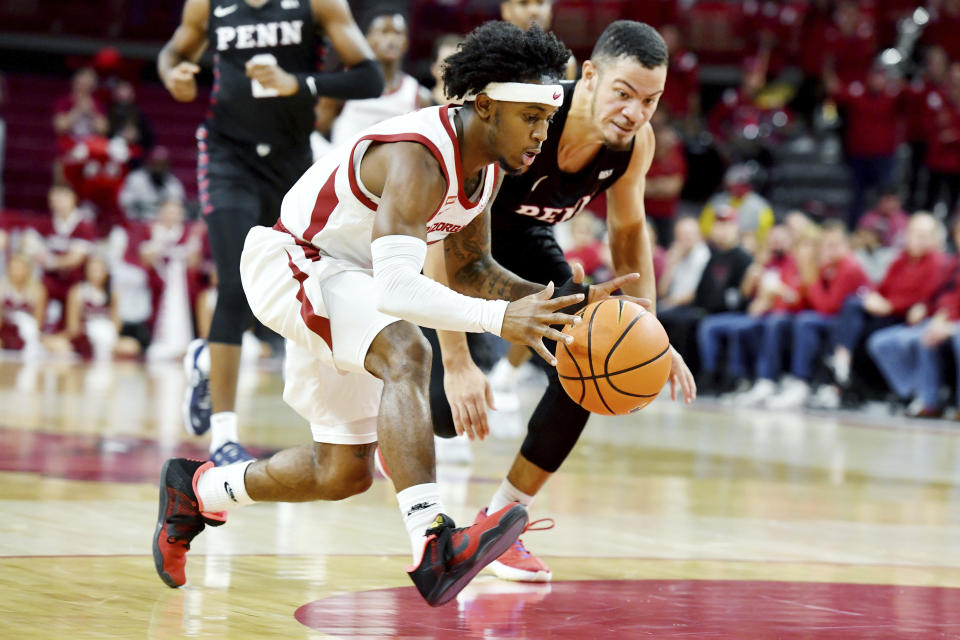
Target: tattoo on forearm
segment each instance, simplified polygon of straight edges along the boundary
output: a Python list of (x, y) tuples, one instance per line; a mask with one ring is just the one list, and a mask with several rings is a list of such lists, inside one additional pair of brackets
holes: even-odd
[(453, 275), (451, 285), (459, 292), (489, 299), (515, 300), (538, 290), (534, 285), (516, 276), (498, 264), (490, 255), (490, 240), (489, 223), (486, 216), (482, 216), (459, 232), (448, 237), (444, 242), (444, 254), (448, 272), (452, 271)]

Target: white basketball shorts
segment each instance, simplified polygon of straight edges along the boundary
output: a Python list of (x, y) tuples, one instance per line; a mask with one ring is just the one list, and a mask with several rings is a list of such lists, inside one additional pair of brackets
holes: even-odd
[(264, 227), (253, 227), (247, 235), (240, 263), (241, 280), (252, 311), (261, 322), (287, 339), (284, 400), (310, 423), (314, 442), (353, 445), (375, 442), (382, 382), (364, 369), (364, 361), (371, 342), (387, 326), (400, 320), (377, 311), (372, 275), (356, 265), (320, 254), (313, 247), (297, 245), (294, 237), (285, 232)]

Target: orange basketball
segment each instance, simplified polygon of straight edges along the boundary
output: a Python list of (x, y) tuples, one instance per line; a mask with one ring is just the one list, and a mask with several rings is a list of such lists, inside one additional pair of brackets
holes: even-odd
[(584, 319), (578, 324), (565, 326), (564, 333), (574, 336), (574, 342), (569, 345), (559, 342), (557, 349), (557, 371), (563, 388), (573, 400), (591, 412), (606, 415), (621, 415), (637, 411), (648, 404), (656, 397), (667, 381), (671, 368), (668, 336), (656, 317), (635, 303), (617, 298), (610, 298), (587, 306), (577, 313)]

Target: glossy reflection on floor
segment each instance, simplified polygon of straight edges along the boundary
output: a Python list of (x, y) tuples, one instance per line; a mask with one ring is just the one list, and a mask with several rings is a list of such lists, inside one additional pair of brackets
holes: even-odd
[[(189, 587), (167, 589), (154, 574), (149, 545), (156, 511), (155, 476), (168, 455), (202, 455), (205, 443), (187, 440), (178, 419), (184, 375), (173, 365), (39, 363), (27, 366), (6, 359), (0, 362), (0, 569), (0, 638), (589, 638), (960, 638), (960, 428), (950, 423), (904, 421), (877, 414), (780, 414), (732, 409), (706, 400), (685, 408), (660, 399), (636, 416), (593, 419), (575, 453), (539, 497), (530, 515), (556, 519), (556, 529), (524, 535), (526, 546), (546, 558), (556, 575), (553, 585), (516, 585), (482, 575), (449, 606), (432, 610), (420, 602), (404, 574), (409, 548), (388, 482), (379, 479), (367, 494), (339, 503), (257, 505), (231, 513), (228, 525), (197, 537), (188, 564)], [(520, 415), (495, 415), (501, 438), (473, 446), (474, 463), (437, 469), (446, 504), (458, 522), (470, 521), (491, 495), (517, 448), (523, 425)], [(241, 377), (240, 426), (245, 441), (262, 453), (309, 440), (307, 426), (279, 399), (282, 383), (275, 366), (246, 369)], [(522, 389), (522, 413), (536, 403), (536, 387)]]

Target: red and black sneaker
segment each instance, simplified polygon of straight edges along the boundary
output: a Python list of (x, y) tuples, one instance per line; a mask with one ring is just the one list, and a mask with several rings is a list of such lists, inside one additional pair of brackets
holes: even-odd
[(211, 513), (202, 511), (196, 492), (196, 484), (200, 473), (214, 466), (213, 462), (174, 458), (166, 461), (161, 472), (158, 519), (152, 543), (155, 567), (163, 582), (174, 589), (186, 583), (185, 571), (186, 553), (190, 548), (190, 541), (204, 529), (205, 525), (218, 526), (226, 522), (226, 512)]
[(470, 527), (456, 528), (454, 522), (444, 514), (440, 514), (426, 532), (428, 537), (421, 562), (417, 567), (408, 567), (407, 571), (415, 585), (430, 606), (440, 606), (454, 598), (486, 565), (495, 560), (516, 540), (526, 525), (528, 518), (526, 509), (514, 501), (493, 514), (480, 518)]

